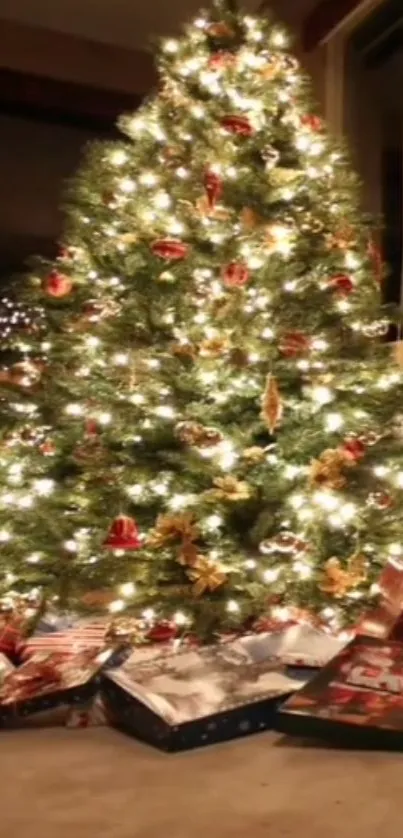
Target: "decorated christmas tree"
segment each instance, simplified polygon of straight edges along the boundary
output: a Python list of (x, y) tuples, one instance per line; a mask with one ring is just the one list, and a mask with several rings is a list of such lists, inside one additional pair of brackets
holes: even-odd
[(263, 614), (282, 620), (293, 614), (313, 613), (335, 630), (352, 623), (375, 596), (381, 567), (391, 558), (402, 556), (403, 462), (396, 417), (402, 393), (401, 375), (381, 341), (389, 326), (381, 310), (382, 265), (369, 224), (359, 211), (359, 190), (345, 154), (333, 144), (310, 101), (306, 81), (282, 27), (268, 18), (244, 15), (224, 1), (198, 17), (179, 40), (166, 39), (159, 54), (160, 90), (134, 115), (121, 119), (122, 142), (94, 146), (73, 188), (63, 249), (55, 265), (43, 267), (23, 288), (23, 303), (45, 311), (46, 335), (33, 331), (16, 338), (13, 349), (24, 356), (23, 382), (11, 360), (0, 375), (3, 422), (0, 458), (1, 592), (11, 603), (25, 596), (57, 608), (139, 615), (157, 634), (161, 625), (207, 637), (214, 631), (248, 627)]

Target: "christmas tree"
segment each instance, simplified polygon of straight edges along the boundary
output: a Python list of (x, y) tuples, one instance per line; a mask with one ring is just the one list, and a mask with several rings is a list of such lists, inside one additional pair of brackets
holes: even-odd
[(382, 266), (369, 224), (359, 210), (359, 189), (344, 152), (335, 146), (310, 101), (307, 84), (282, 28), (270, 19), (243, 15), (226, 2), (199, 16), (179, 40), (165, 39), (159, 57), (160, 91), (133, 116), (122, 118), (123, 142), (95, 145), (73, 187), (64, 246), (55, 265), (43, 267), (24, 287), (23, 302), (46, 311), (46, 336), (35, 331), (15, 340), (14, 350), (24, 355), (24, 381), (16, 380), (13, 362), (2, 370), (3, 441), (0, 456), (1, 496), (2, 594), (12, 601), (23, 595), (80, 611), (103, 610), (139, 615), (157, 629), (162, 621), (205, 637), (216, 631), (248, 626), (261, 615), (316, 614), (334, 630), (352, 623), (374, 597), (381, 567), (391, 558), (402, 556), (403, 464), (395, 414), (402, 391), (401, 376), (381, 338), (389, 327), (380, 307)]

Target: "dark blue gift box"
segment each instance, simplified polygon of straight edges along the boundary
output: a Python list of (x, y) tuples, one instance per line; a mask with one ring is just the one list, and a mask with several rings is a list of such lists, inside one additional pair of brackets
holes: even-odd
[(267, 641), (263, 638), (250, 638), (193, 651), (185, 650), (144, 660), (138, 659), (136, 652), (118, 669), (103, 673), (101, 690), (109, 716), (115, 725), (139, 739), (168, 752), (179, 751), (236, 738), (272, 728), (277, 706), (309, 678), (306, 670), (294, 670), (283, 666), (264, 651)]

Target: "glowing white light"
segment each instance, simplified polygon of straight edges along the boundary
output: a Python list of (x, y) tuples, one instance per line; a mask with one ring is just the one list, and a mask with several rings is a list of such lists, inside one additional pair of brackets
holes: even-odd
[(194, 22), (195, 27), (202, 29), (204, 29), (205, 28), (207, 24), (207, 20), (205, 18), (199, 17)]
[(223, 519), (220, 515), (214, 514), (209, 516), (205, 519), (205, 523), (208, 529), (213, 530), (213, 531), (218, 529), (223, 523)]
[(104, 426), (110, 424), (112, 419), (112, 415), (109, 413), (104, 412), (100, 414), (99, 413), (98, 419), (99, 423)]
[(336, 510), (339, 508), (340, 504), (339, 498), (331, 492), (323, 490), (324, 491), (318, 491), (314, 493), (313, 498), (314, 502), (321, 507), (327, 511), (331, 512)]
[(157, 407), (154, 411), (156, 415), (161, 417), (162, 418), (171, 418), (175, 417), (176, 414), (174, 409), (169, 405), (162, 405)]
[(49, 496), (53, 492), (55, 484), (53, 480), (44, 478), (34, 481), (33, 486), (38, 495), (45, 496)]
[(139, 405), (144, 403), (146, 399), (144, 395), (140, 393), (135, 393), (130, 396), (130, 402), (135, 405)]
[(304, 506), (306, 500), (304, 496), (299, 494), (297, 494), (290, 497), (290, 504), (294, 509), (298, 511), (299, 510)]
[(169, 502), (169, 507), (174, 510), (180, 510), (193, 503), (196, 497), (192, 494), (178, 494), (180, 493), (173, 495)]
[(168, 193), (160, 191), (156, 194), (153, 200), (155, 206), (161, 209), (168, 209), (171, 205), (172, 201)]
[(183, 626), (187, 624), (188, 622), (188, 617), (182, 612), (178, 611), (173, 615), (173, 619), (177, 626)]
[(0, 542), (4, 543), (10, 541), (12, 537), (10, 532), (7, 530), (4, 529), (0, 530)]
[(155, 186), (158, 181), (158, 179), (156, 175), (152, 172), (145, 172), (141, 174), (139, 178), (139, 182), (143, 185), (150, 186), (150, 187)]
[(115, 600), (109, 604), (108, 609), (110, 613), (118, 613), (125, 609), (125, 603), (122, 599), (118, 599), (116, 600)]
[(127, 493), (130, 497), (135, 498), (141, 497), (142, 493), (143, 495), (144, 487), (140, 484), (135, 484), (127, 487)]
[(298, 575), (302, 579), (309, 579), (312, 575), (312, 569), (305, 563), (300, 561), (296, 561), (293, 565), (293, 569)]
[(173, 54), (177, 52), (179, 48), (179, 42), (173, 39), (167, 39), (163, 44), (163, 50), (168, 53)]
[(335, 413), (331, 413), (324, 417), (325, 430), (330, 432), (334, 432), (338, 430), (343, 427), (344, 423), (344, 418), (339, 414)]
[(401, 544), (397, 543), (393, 543), (388, 546), (388, 551), (390, 555), (395, 557), (399, 557), (402, 555), (403, 551), (403, 547)]
[(126, 152), (121, 149), (116, 149), (111, 153), (110, 160), (111, 164), (115, 166), (121, 166), (126, 163), (128, 158)]
[(148, 621), (152, 621), (155, 617), (155, 613), (154, 609), (150, 608), (148, 608), (144, 610), (142, 615), (144, 619)]
[(82, 405), (74, 403), (73, 403), (66, 406), (65, 411), (67, 414), (76, 417), (82, 416), (84, 412), (84, 409)]
[(20, 508), (27, 509), (33, 506), (33, 500), (32, 496), (27, 495), (22, 497), (18, 500), (18, 505)]
[(112, 362), (116, 365), (120, 366), (124, 366), (128, 364), (130, 359), (129, 360), (129, 355), (125, 353), (120, 352), (115, 354), (114, 354), (112, 358)]
[(256, 561), (252, 559), (249, 559), (244, 562), (244, 564), (245, 568), (251, 570), (256, 568)]
[(226, 607), (228, 612), (231, 613), (235, 613), (239, 612), (240, 609), (238, 603), (234, 600), (229, 600)]
[(42, 558), (42, 554), (38, 552), (36, 552), (31, 554), (26, 558), (26, 562), (32, 564), (36, 564), (40, 562)]
[(357, 507), (352, 503), (346, 503), (341, 506), (340, 511), (340, 515), (344, 522), (347, 523), (354, 519), (357, 513)]
[(319, 405), (322, 406), (329, 403), (333, 400), (334, 396), (332, 392), (328, 387), (322, 386), (318, 386), (313, 388), (311, 392), (312, 399)]
[(161, 482), (153, 484), (152, 488), (155, 494), (159, 495), (160, 496), (165, 496), (168, 492), (168, 487), (166, 483)]
[(119, 586), (119, 591), (123, 597), (131, 597), (135, 594), (136, 590), (134, 583), (130, 582), (126, 582), (128, 583), (124, 583)]
[(268, 569), (264, 571), (262, 575), (264, 582), (269, 583), (275, 582), (278, 578), (280, 573), (279, 569), (273, 569), (275, 568), (271, 569)]
[(101, 345), (101, 341), (98, 337), (94, 336), (89, 336), (86, 340), (85, 342), (87, 347), (90, 348), (95, 348)]
[(135, 183), (132, 179), (129, 178), (125, 178), (120, 181), (119, 186), (120, 190), (127, 194), (134, 192), (136, 188), (136, 184)]
[(76, 541), (72, 539), (70, 539), (65, 541), (63, 545), (65, 550), (72, 553), (77, 551), (78, 547), (78, 545)]
[(293, 480), (299, 475), (301, 471), (301, 467), (291, 464), (290, 464), (285, 467), (284, 474), (286, 479)]
[(271, 42), (275, 47), (282, 48), (286, 46), (287, 42), (287, 38), (285, 34), (285, 33), (280, 30), (274, 31), (271, 37)]
[(374, 471), (375, 476), (382, 478), (386, 477), (390, 472), (390, 468), (380, 465), (381, 466), (376, 466), (373, 471)]

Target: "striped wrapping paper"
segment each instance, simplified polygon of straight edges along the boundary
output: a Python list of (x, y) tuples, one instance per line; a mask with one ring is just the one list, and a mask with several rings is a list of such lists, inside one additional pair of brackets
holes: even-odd
[(57, 652), (67, 657), (71, 657), (92, 648), (101, 649), (104, 647), (109, 624), (105, 621), (98, 622), (79, 622), (74, 626), (68, 630), (43, 634), (33, 635), (21, 644), (20, 652), (22, 659), (28, 659), (38, 652)]

